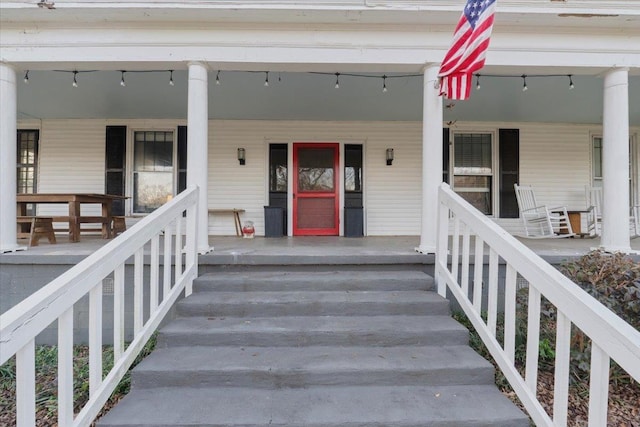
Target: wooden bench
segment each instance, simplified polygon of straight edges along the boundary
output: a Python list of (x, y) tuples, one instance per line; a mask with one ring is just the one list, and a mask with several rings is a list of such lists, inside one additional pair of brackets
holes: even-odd
[(208, 209), (209, 214), (233, 214), (234, 218), (234, 223), (237, 236), (242, 236), (242, 227), (240, 217), (240, 213), (244, 213), (246, 211), (243, 209), (231, 208), (233, 209)]
[(18, 238), (29, 238), (29, 246), (38, 246), (40, 237), (46, 237), (50, 244), (56, 244), (56, 239), (53, 227), (53, 217), (22, 216), (18, 216), (17, 219), (18, 230), (17, 235)]

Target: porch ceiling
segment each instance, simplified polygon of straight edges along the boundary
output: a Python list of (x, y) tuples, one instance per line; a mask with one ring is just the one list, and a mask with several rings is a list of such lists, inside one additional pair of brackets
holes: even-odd
[[(215, 84), (216, 72), (209, 72), (209, 116), (213, 119), (377, 121), (383, 120), (404, 121), (422, 121), (422, 77), (391, 77), (387, 79), (388, 92), (383, 93), (381, 73), (368, 78), (340, 75), (340, 89), (335, 89), (336, 75), (286, 72), (269, 72), (269, 87), (264, 86), (265, 72), (223, 71), (220, 75), (220, 85)], [(169, 72), (125, 73), (126, 87), (120, 86), (121, 73), (117, 71), (100, 71), (78, 74), (78, 88), (72, 88), (73, 73), (35, 70), (29, 72), (29, 84), (23, 83), (19, 74), (18, 93), (18, 116), (19, 120), (42, 119), (75, 119), (88, 118), (113, 119), (187, 119), (187, 72), (182, 70), (173, 71), (174, 86), (169, 85)], [(470, 100), (455, 103), (445, 101), (444, 120), (448, 122), (489, 121), (507, 122), (514, 121), (586, 123), (602, 123), (602, 77), (574, 75), (575, 89), (569, 90), (569, 77), (527, 77), (528, 91), (522, 92), (523, 81), (519, 74), (533, 74), (539, 70), (521, 70), (513, 77), (481, 77), (481, 90), (473, 89)], [(630, 126), (640, 126), (640, 76), (633, 74), (630, 78)]]

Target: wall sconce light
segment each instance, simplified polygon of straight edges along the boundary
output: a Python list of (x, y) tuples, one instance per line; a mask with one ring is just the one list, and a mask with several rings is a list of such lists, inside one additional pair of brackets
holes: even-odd
[(245, 165), (246, 161), (245, 154), (245, 149), (243, 148), (238, 148), (237, 151), (237, 158), (239, 162), (240, 165)]
[(391, 166), (394, 159), (394, 149), (392, 148), (387, 148), (386, 151), (386, 162), (387, 166)]

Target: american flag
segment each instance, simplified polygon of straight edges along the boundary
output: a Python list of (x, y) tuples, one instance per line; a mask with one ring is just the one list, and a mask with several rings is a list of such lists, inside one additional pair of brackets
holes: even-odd
[(468, 0), (455, 30), (452, 44), (442, 62), (438, 77), (440, 78), (440, 95), (444, 95), (447, 99), (463, 100), (469, 97), (474, 72), (478, 71), (484, 66), (486, 54), (489, 44), (494, 18), (496, 0)]

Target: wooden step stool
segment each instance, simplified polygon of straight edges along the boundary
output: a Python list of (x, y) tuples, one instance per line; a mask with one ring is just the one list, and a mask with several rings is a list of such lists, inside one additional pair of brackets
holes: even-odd
[(17, 236), (19, 238), (29, 238), (29, 246), (38, 246), (40, 237), (46, 237), (51, 245), (56, 243), (56, 239), (53, 228), (53, 217), (17, 216), (18, 231)]
[(117, 236), (117, 234), (121, 233), (125, 231), (126, 231), (126, 226), (125, 217), (123, 216), (112, 216), (112, 231), (113, 237)]

